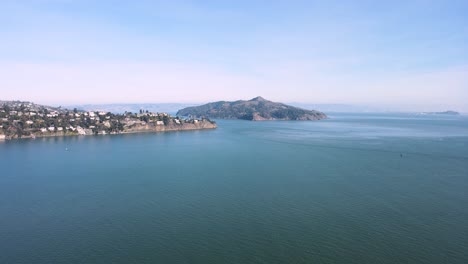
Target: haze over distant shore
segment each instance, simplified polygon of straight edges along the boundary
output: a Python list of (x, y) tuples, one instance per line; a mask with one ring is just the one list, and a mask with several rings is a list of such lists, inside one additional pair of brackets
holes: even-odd
[[(292, 102), (284, 102), (288, 105), (308, 110), (318, 109), (322, 112), (329, 113), (416, 113), (443, 112), (452, 109), (445, 106), (440, 106), (422, 107), (414, 109), (410, 107), (405, 107), (390, 105), (353, 104), (329, 103), (314, 103)], [(176, 114), (178, 110), (188, 107), (204, 105), (207, 102), (181, 103), (160, 103), (156, 102), (154, 103), (125, 103), (81, 104), (68, 104), (63, 106), (69, 109), (78, 108), (78, 109), (88, 111), (93, 110), (117, 113), (123, 113), (126, 111), (137, 112), (141, 109), (146, 109), (153, 112), (165, 112), (173, 114)], [(468, 114), (468, 112), (458, 111), (455, 107), (455, 111), (463, 115)]]

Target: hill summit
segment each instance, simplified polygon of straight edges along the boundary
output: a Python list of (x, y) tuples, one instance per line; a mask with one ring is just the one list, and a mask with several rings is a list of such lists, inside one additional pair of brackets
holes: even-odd
[(231, 102), (227, 101), (219, 101), (206, 104), (199, 106), (189, 107), (182, 109), (177, 112), (177, 115), (184, 116), (203, 117), (219, 119), (238, 119), (258, 121), (267, 120), (320, 120), (328, 117), (323, 113), (315, 110), (308, 110), (291, 106), (281, 103), (269, 101), (260, 96), (259, 96), (249, 100), (240, 100)]

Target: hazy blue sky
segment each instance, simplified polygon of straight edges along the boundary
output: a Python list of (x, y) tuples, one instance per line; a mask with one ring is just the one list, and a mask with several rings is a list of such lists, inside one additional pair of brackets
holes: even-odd
[(398, 106), (402, 109), (426, 110), (451, 109), (468, 111), (468, 1), (333, 1), (175, 1), (35, 0), (0, 0), (0, 99), (17, 99), (54, 104), (132, 102), (203, 102), (215, 100), (247, 99), (259, 95), (275, 101), (293, 102), (363, 104)]

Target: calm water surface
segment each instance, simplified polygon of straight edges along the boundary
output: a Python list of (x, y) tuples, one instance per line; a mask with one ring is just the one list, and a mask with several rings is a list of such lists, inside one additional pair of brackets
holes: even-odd
[(0, 263), (290, 263), (468, 263), (468, 117), (359, 114), (335, 114), (328, 120), (316, 122), (272, 122), (218, 121), (219, 129), (207, 131), (57, 138), (0, 142)]

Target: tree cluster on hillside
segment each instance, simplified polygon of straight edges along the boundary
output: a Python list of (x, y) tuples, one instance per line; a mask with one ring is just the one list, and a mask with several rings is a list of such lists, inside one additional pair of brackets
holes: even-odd
[(173, 124), (180, 125), (187, 122), (195, 122), (192, 120), (182, 120), (177, 117), (172, 117), (166, 113), (152, 113), (147, 110), (140, 110), (139, 113), (126, 112), (123, 114), (115, 114), (108, 112), (91, 111), (89, 112), (80, 111), (77, 109), (70, 110), (37, 105), (31, 103), (15, 102), (10, 101), (6, 103), (0, 104), (0, 135), (4, 135), (10, 138), (20, 138), (24, 136), (51, 134), (67, 134), (74, 135), (80, 133), (80, 129), (84, 129), (95, 134), (110, 134), (123, 132), (125, 129), (137, 126), (144, 126), (151, 124), (152, 126)]

